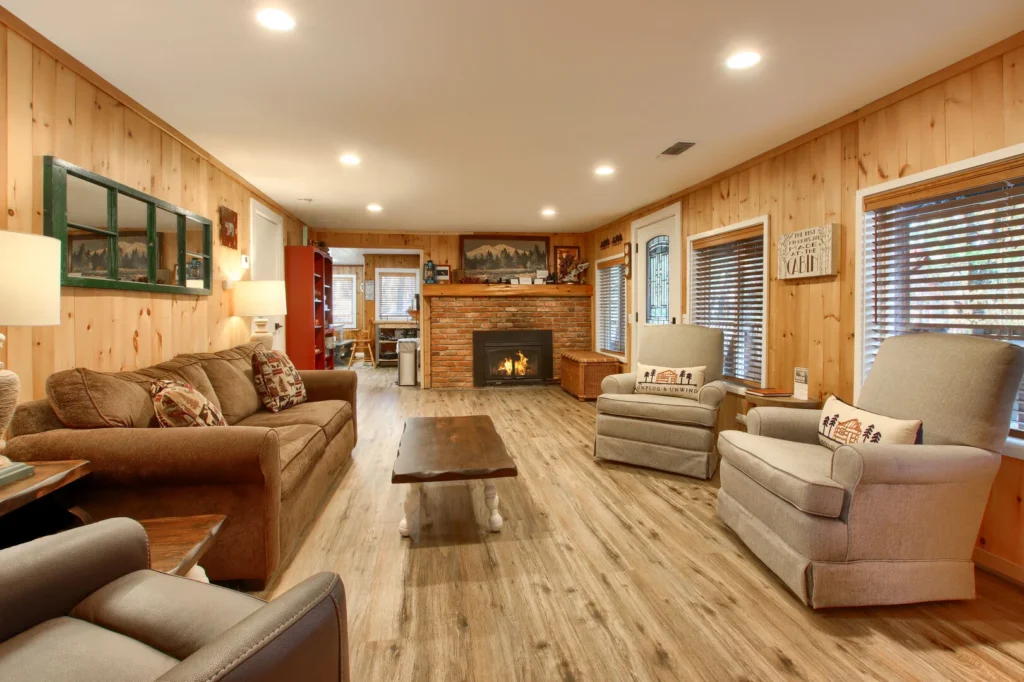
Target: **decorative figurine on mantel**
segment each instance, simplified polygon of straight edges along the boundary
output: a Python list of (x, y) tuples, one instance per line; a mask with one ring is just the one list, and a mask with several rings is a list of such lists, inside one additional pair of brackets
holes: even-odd
[(589, 262), (580, 262), (575, 264), (572, 268), (562, 279), (562, 283), (569, 284), (579, 284), (582, 277), (585, 272), (589, 267)]

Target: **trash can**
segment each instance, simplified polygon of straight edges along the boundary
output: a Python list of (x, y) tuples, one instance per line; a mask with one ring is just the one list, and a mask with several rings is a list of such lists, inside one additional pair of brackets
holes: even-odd
[(397, 343), (397, 347), (399, 359), (398, 366), (398, 384), (401, 386), (417, 386), (417, 357), (418, 339), (413, 338), (411, 339), (399, 339)]

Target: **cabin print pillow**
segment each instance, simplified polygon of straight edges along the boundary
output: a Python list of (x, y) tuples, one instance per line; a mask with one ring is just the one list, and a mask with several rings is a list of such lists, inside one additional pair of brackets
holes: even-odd
[(696, 400), (700, 389), (704, 386), (706, 366), (686, 368), (671, 368), (654, 366), (637, 363), (635, 393), (640, 394), (657, 394)]
[(257, 349), (252, 356), (252, 364), (255, 386), (265, 408), (271, 412), (276, 413), (307, 401), (307, 392), (300, 375), (288, 357), (280, 351)]
[(831, 395), (826, 402), (822, 411), (822, 419), (818, 426), (819, 443), (833, 451), (844, 445), (861, 443), (902, 444), (912, 444), (920, 442), (922, 424), (921, 420), (899, 420), (872, 413), (852, 406)]
[(164, 379), (152, 382), (149, 389), (156, 418), (160, 427), (169, 428), (190, 427), (227, 426), (227, 422), (218, 408), (188, 383), (173, 379)]

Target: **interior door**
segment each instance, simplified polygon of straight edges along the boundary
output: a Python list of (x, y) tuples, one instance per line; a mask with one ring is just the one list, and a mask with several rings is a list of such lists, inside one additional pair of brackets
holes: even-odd
[(644, 327), (669, 324), (678, 324), (682, 322), (682, 281), (681, 264), (682, 244), (678, 215), (673, 214), (636, 229), (634, 260), (634, 329), (632, 365), (635, 369), (640, 350), (640, 330)]
[[(256, 201), (252, 200), (252, 247), (250, 279), (255, 280), (285, 280), (284, 264), (283, 218)], [(268, 327), (274, 333), (273, 348), (279, 350), (285, 350), (285, 339), (283, 327), (285, 320), (284, 316), (266, 316), (270, 323)]]

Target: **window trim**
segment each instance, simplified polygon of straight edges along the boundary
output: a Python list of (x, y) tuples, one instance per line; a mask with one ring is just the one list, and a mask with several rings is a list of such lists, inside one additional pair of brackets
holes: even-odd
[(864, 337), (864, 270), (863, 253), (864, 219), (867, 212), (865, 205), (868, 198), (880, 194), (893, 192), (905, 187), (967, 172), (982, 166), (998, 163), (1019, 156), (1024, 166), (1024, 142), (995, 151), (979, 155), (876, 185), (858, 190), (856, 195), (855, 216), (855, 267), (854, 290), (855, 332), (853, 382), (854, 396), (854, 403), (858, 403), (864, 378), (864, 350), (862, 341)]
[[(762, 226), (763, 252), (764, 263), (762, 284), (763, 297), (761, 321), (763, 333), (760, 388), (767, 387), (769, 363), (769, 311), (771, 243), (770, 215), (765, 214), (760, 216), (728, 225), (723, 227), (687, 236), (686, 249), (686, 312), (684, 319), (687, 323), (691, 323), (690, 314), (693, 309), (693, 298), (695, 291), (694, 272), (695, 244), (712, 238), (718, 238), (731, 233), (744, 231), (756, 226)], [(748, 384), (737, 379), (727, 379), (732, 383)], [(743, 238), (737, 235), (737, 240)]]
[(332, 292), (331, 309), (332, 313), (337, 313), (333, 298), (335, 288), (341, 288), (336, 284), (343, 279), (351, 279), (353, 283), (353, 295), (352, 299), (353, 305), (353, 324), (350, 326), (340, 323), (332, 324), (332, 326), (341, 329), (350, 330), (359, 328), (359, 316), (358, 305), (359, 301), (358, 280), (358, 276), (353, 273), (339, 273), (335, 272), (332, 276)]
[[(594, 352), (616, 359), (625, 364), (628, 360), (629, 329), (628, 312), (629, 294), (626, 295), (627, 309), (623, 311), (624, 320), (623, 339), (626, 352), (620, 355), (600, 349), (600, 336), (598, 327), (601, 311), (600, 305), (599, 276), (596, 271), (600, 269), (602, 263), (617, 260), (625, 261), (624, 253), (603, 258), (595, 260), (594, 299)], [(624, 275), (623, 280), (624, 287), (629, 280)]]
[(382, 267), (376, 269), (374, 275), (375, 292), (374, 293), (374, 322), (395, 322), (412, 321), (411, 316), (409, 320), (383, 320), (379, 318), (380, 308), (379, 304), (381, 289), (380, 284), (381, 274), (411, 274), (416, 284), (416, 293), (422, 295), (422, 283), (421, 272), (419, 268), (404, 268)]

